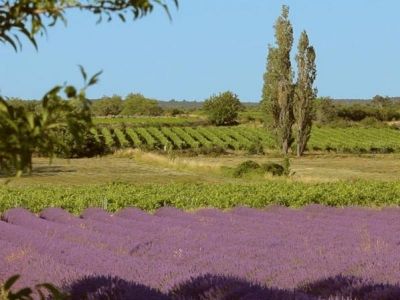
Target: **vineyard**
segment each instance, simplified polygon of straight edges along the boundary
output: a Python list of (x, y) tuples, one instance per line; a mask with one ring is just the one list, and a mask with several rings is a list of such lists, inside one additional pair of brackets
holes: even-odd
[(112, 125), (119, 124), (123, 123), (130, 126), (192, 126), (200, 125), (208, 122), (202, 118), (198, 116), (179, 116), (174, 117), (168, 116), (161, 116), (157, 117), (153, 116), (139, 116), (125, 117), (118, 116), (114, 117), (94, 117), (93, 120), (94, 124), (99, 125)]
[(46, 208), (39, 216), (20, 208), (9, 210), (3, 214), (0, 223), (0, 282), (16, 273), (22, 274), (20, 284), (30, 287), (38, 282), (51, 282), (70, 295), (70, 299), (135, 299), (139, 300), (217, 299), (399, 299), (400, 295), (398, 264), (399, 258), (397, 229), (400, 225), (399, 209), (371, 210), (360, 208), (331, 208), (313, 205), (298, 210), (276, 207), (260, 210), (241, 207), (226, 212), (215, 209), (203, 209), (192, 212), (186, 212), (173, 208), (164, 207), (152, 214), (133, 208), (126, 208), (113, 215), (96, 208), (86, 209), (79, 218), (59, 208)]
[(78, 186), (48, 185), (14, 187), (0, 186), (0, 213), (14, 207), (24, 207), (36, 213), (48, 207), (61, 207), (75, 214), (80, 214), (84, 209), (92, 207), (102, 207), (112, 212), (128, 207), (134, 206), (147, 211), (153, 211), (166, 205), (188, 210), (198, 209), (204, 207), (211, 207), (226, 209), (238, 206), (246, 206), (256, 208), (264, 208), (270, 205), (279, 205), (291, 207), (301, 207), (308, 204), (318, 204), (332, 206), (360, 206), (375, 207), (396, 206), (400, 205), (400, 182), (358, 181), (348, 181), (313, 183), (279, 180), (273, 180), (262, 183), (247, 184), (241, 183), (198, 183), (136, 184), (124, 183), (94, 184)]
[[(204, 126), (190, 127), (186, 126), (138, 127), (98, 126), (92, 129), (92, 133), (98, 141), (103, 143), (111, 150), (122, 148), (139, 148), (148, 150), (191, 149), (218, 147), (233, 150), (249, 150), (256, 144), (260, 144), (266, 149), (276, 149), (273, 134), (266, 129), (241, 126), (235, 127), (220, 127)], [(330, 151), (342, 153), (387, 153), (400, 151), (400, 131), (388, 128), (322, 128), (314, 127), (308, 146), (308, 151)]]

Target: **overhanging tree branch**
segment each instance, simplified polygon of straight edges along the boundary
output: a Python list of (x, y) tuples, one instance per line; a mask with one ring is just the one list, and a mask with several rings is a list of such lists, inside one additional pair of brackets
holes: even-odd
[[(45, 33), (48, 26), (53, 26), (59, 21), (66, 22), (65, 14), (67, 10), (76, 9), (87, 11), (98, 16), (98, 22), (101, 22), (105, 17), (108, 22), (117, 15), (122, 21), (126, 22), (126, 17), (129, 13), (134, 20), (142, 17), (153, 11), (154, 7), (158, 5), (164, 9), (171, 19), (168, 3), (163, 0), (117, 0), (113, 1), (107, 0), (89, 0), (85, 1), (71, 0), (0, 0), (0, 42), (11, 45), (16, 51), (21, 48), (21, 43), (18, 35), (24, 35), (37, 49), (36, 34)], [(178, 7), (178, 0), (169, 0), (177, 7)], [(45, 24), (45, 20), (50, 21)]]

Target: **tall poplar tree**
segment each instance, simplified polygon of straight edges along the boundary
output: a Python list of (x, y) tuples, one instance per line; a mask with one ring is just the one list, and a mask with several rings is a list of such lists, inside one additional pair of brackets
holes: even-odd
[(293, 42), (293, 29), (289, 19), (289, 10), (288, 6), (283, 6), (281, 15), (277, 20), (274, 27), (275, 33), (276, 47), (270, 46), (268, 55), (267, 70), (264, 76), (263, 98), (262, 100), (263, 106), (272, 117), (272, 124), (278, 144), (284, 154), (286, 155), (293, 141), (292, 132), (292, 127), (294, 122), (293, 109), (294, 90), (292, 69), (291, 65), (290, 54)]
[(294, 101), (295, 128), (296, 130), (297, 156), (302, 156), (306, 148), (307, 143), (310, 137), (312, 124), (314, 102), (316, 97), (317, 91), (313, 86), (316, 76), (316, 67), (315, 60), (316, 56), (314, 48), (309, 45), (309, 40), (306, 31), (303, 31), (300, 37), (298, 47), (298, 53), (296, 56), (298, 70)]

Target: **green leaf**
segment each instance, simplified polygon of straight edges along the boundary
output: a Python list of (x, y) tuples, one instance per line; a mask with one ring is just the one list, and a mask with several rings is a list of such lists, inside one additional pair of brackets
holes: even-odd
[(44, 284), (40, 284), (36, 285), (36, 288), (39, 292), (41, 288), (42, 288), (46, 289), (49, 293), (50, 292), (54, 300), (58, 300), (67, 299), (66, 295), (62, 293), (62, 292), (53, 285), (48, 283), (42, 283)]
[(125, 16), (121, 13), (118, 14), (119, 18), (123, 21), (121, 22), (126, 22)]
[(73, 86), (67, 86), (64, 90), (65, 93), (68, 98), (72, 98), (76, 97), (77, 93), (76, 88)]
[(20, 27), (20, 31), (27, 37), (34, 46), (36, 50), (38, 50), (38, 46), (34, 37), (29, 31), (27, 31), (25, 27)]
[(9, 43), (14, 49), (17, 53), (18, 49), (16, 44), (8, 35), (4, 34), (5, 35), (2, 35), (0, 40), (2, 39)]
[(99, 81), (99, 77), (103, 72), (104, 71), (100, 71), (98, 72), (92, 76), (87, 85), (88, 86), (94, 85), (95, 84)]
[(13, 293), (14, 299), (33, 299), (30, 297), (32, 293), (32, 289), (27, 287), (20, 290), (14, 294)]
[(87, 80), (87, 72), (86, 74), (85, 70), (82, 65), (78, 65), (79, 68), (83, 78), (86, 83)]
[(33, 129), (35, 124), (34, 123), (34, 114), (30, 112), (26, 112), (26, 118), (31, 129)]
[(11, 277), (4, 283), (3, 287), (6, 291), (10, 290), (10, 289), (20, 277), (20, 275), (16, 274), (18, 275), (15, 275)]

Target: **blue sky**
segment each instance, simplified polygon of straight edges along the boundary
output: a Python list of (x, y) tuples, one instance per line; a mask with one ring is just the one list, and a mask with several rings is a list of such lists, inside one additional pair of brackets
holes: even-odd
[(80, 85), (81, 79), (77, 65), (82, 64), (90, 74), (103, 69), (100, 83), (88, 91), (89, 97), (117, 94), (124, 96), (131, 92), (140, 92), (147, 96), (165, 100), (173, 99), (203, 100), (212, 94), (231, 89), (244, 101), (256, 101), (260, 99), (268, 45), (274, 42), (273, 25), (280, 12), (282, 3), (290, 6), (290, 16), (295, 32), (294, 56), (299, 35), (304, 28), (316, 50), (318, 74), (316, 84), (320, 95), (338, 98), (368, 98), (378, 94), (400, 97), (400, 0), (297, 0), (289, 1), (267, 0), (180, 0), (180, 10), (172, 9), (173, 19), (172, 24), (160, 9), (139, 21), (123, 23), (116, 19), (112, 22), (96, 25), (96, 17), (83, 13), (68, 13), (68, 26), (59, 25), (49, 29), (47, 37), (40, 38), (38, 52), (25, 41), (22, 52), (15, 53), (10, 46), (0, 45), (0, 95), (27, 98), (40, 98), (51, 86), (66, 82)]

